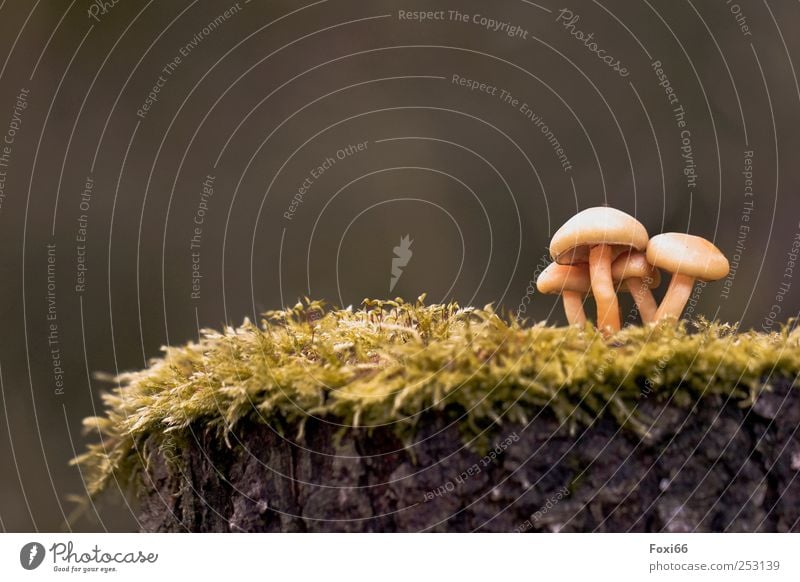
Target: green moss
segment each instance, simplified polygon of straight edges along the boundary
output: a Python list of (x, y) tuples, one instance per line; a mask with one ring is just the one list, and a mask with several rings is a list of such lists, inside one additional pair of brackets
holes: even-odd
[(690, 405), (699, 397), (711, 394), (729, 395), (746, 405), (765, 387), (764, 380), (776, 376), (795, 378), (800, 372), (800, 330), (786, 328), (776, 333), (739, 332), (734, 326), (703, 322), (675, 327), (674, 322), (644, 327), (630, 327), (607, 339), (592, 328), (530, 326), (501, 317), (490, 307), (465, 309), (455, 304), (425, 306), (421, 297), (416, 303), (366, 300), (361, 310), (324, 310), (322, 303), (308, 301), (283, 311), (268, 312), (259, 327), (247, 321), (239, 328), (217, 332), (205, 329), (200, 340), (182, 347), (170, 347), (145, 370), (120, 375), (118, 387), (104, 397), (107, 414), (84, 421), (101, 439), (73, 462), (84, 466), (90, 496), (99, 493), (115, 480), (129, 483), (143, 468), (142, 447), (149, 436), (151, 445), (165, 447), (177, 442), (168, 435), (185, 438), (188, 424), (198, 422), (223, 438), (242, 419), (259, 420), (301, 434), (308, 416), (323, 416), (346, 425), (372, 427), (388, 424), (402, 437), (410, 436), (421, 411), (431, 408), (468, 411), (461, 424), (466, 437), (477, 435), (495, 423), (526, 422), (544, 406), (573, 428), (606, 413), (646, 436), (646, 425), (634, 411), (640, 399), (673, 396), (679, 405)]

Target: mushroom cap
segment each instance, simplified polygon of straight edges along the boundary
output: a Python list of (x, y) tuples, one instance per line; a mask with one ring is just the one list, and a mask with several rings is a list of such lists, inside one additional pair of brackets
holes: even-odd
[(542, 271), (537, 280), (537, 288), (541, 293), (548, 294), (559, 294), (565, 291), (571, 291), (583, 294), (589, 294), (591, 291), (591, 285), (590, 274), (588, 265), (561, 265), (556, 263), (552, 263)]
[(703, 281), (711, 281), (721, 279), (729, 273), (730, 266), (728, 260), (716, 246), (704, 238), (683, 233), (665, 233), (653, 237), (648, 244), (646, 256), (649, 263), (674, 273), (679, 273), (690, 276)]
[(659, 286), (661, 282), (660, 271), (654, 266), (648, 262), (645, 253), (638, 251), (633, 251), (620, 255), (612, 264), (612, 277), (615, 282), (622, 282), (629, 278), (636, 277), (646, 280), (648, 288), (655, 288)]
[(645, 228), (638, 220), (626, 213), (610, 207), (591, 207), (580, 212), (568, 220), (554, 235), (550, 247), (550, 254), (554, 261), (560, 264), (588, 263), (590, 247), (600, 244), (612, 245), (613, 258), (630, 249), (643, 250), (647, 247), (649, 237)]

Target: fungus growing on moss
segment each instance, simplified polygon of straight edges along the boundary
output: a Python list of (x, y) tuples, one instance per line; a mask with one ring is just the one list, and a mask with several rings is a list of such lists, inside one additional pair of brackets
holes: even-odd
[(550, 253), (554, 261), (560, 264), (589, 263), (592, 287), (597, 307), (597, 327), (603, 331), (617, 332), (621, 325), (618, 301), (611, 273), (611, 265), (614, 259), (622, 253), (633, 249), (641, 251), (647, 247), (649, 237), (645, 227), (633, 217), (619, 210), (608, 207), (595, 207), (584, 210), (572, 217), (556, 232), (551, 242)]
[(591, 291), (591, 284), (588, 265), (560, 265), (552, 262), (540, 275), (537, 281), (537, 289), (543, 294), (561, 294), (566, 317), (570, 325), (583, 325), (587, 322), (583, 304), (584, 299)]
[(725, 277), (729, 271), (729, 262), (718, 248), (704, 238), (683, 233), (665, 233), (651, 238), (647, 248), (647, 260), (652, 264), (673, 273), (668, 289), (656, 313), (656, 320), (672, 317), (679, 318), (690, 296), (696, 280), (711, 281)]
[(636, 304), (643, 322), (647, 324), (652, 323), (655, 319), (658, 306), (650, 289), (660, 286), (661, 279), (659, 270), (647, 262), (645, 254), (637, 251), (622, 254), (612, 263), (612, 277), (615, 283), (623, 285), (632, 296)]

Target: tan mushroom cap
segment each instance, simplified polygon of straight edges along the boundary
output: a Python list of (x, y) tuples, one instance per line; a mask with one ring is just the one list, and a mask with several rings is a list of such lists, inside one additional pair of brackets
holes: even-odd
[(701, 237), (682, 233), (665, 233), (653, 237), (648, 244), (646, 256), (648, 261), (657, 267), (665, 269), (673, 273), (680, 273), (704, 281), (711, 281), (720, 279), (726, 276), (729, 272), (730, 267), (727, 259), (717, 247), (709, 241)]
[(591, 283), (588, 265), (560, 265), (556, 263), (551, 263), (547, 268), (542, 271), (537, 280), (537, 288), (541, 293), (548, 294), (559, 294), (565, 291), (571, 291), (583, 294), (589, 294), (591, 291)]
[(612, 245), (614, 258), (631, 249), (644, 250), (647, 246), (649, 237), (645, 228), (638, 220), (624, 212), (608, 207), (593, 207), (582, 211), (568, 220), (553, 236), (550, 247), (550, 253), (553, 260), (560, 264), (588, 263), (590, 247), (600, 244)]
[(655, 288), (659, 286), (661, 282), (660, 270), (648, 262), (645, 252), (633, 251), (628, 253), (620, 255), (612, 264), (612, 277), (615, 282), (621, 282), (633, 277), (640, 278), (646, 280), (648, 288)]

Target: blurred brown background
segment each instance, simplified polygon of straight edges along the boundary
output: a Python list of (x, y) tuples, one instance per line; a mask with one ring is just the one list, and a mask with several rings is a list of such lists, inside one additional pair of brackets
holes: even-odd
[[(338, 305), (358, 304), (364, 297), (428, 295), (429, 301), (492, 302), (532, 320), (563, 321), (557, 299), (530, 294), (529, 283), (542, 267), (551, 233), (578, 209), (606, 203), (635, 214), (652, 232), (682, 230), (712, 238), (737, 266), (733, 279), (704, 288), (694, 312), (756, 328), (776, 329), (800, 307), (800, 271), (792, 271), (792, 246), (800, 232), (800, 143), (800, 3), (777, 2), (575, 0), (567, 6), (542, 2), (267, 2), (149, 1), (85, 2), (0, 2), (0, 140), (0, 200), (0, 292), (2, 407), (0, 438), (0, 530), (128, 530), (137, 526), (124, 502), (107, 501), (65, 526), (74, 505), (66, 498), (83, 490), (80, 472), (66, 463), (85, 443), (80, 420), (100, 410), (99, 394), (106, 388), (93, 374), (139, 368), (165, 344), (190, 341), (200, 327), (234, 324), (307, 295)], [(408, 263), (390, 294), (393, 250), (407, 234), (412, 240)], [(745, 189), (746, 152), (752, 152), (752, 196)], [(625, 76), (601, 60), (606, 54), (627, 70)], [(679, 101), (670, 105), (660, 67)], [(406, 13), (437, 11), (422, 23)], [(458, 82), (460, 78), (478, 82), (474, 91)]]

